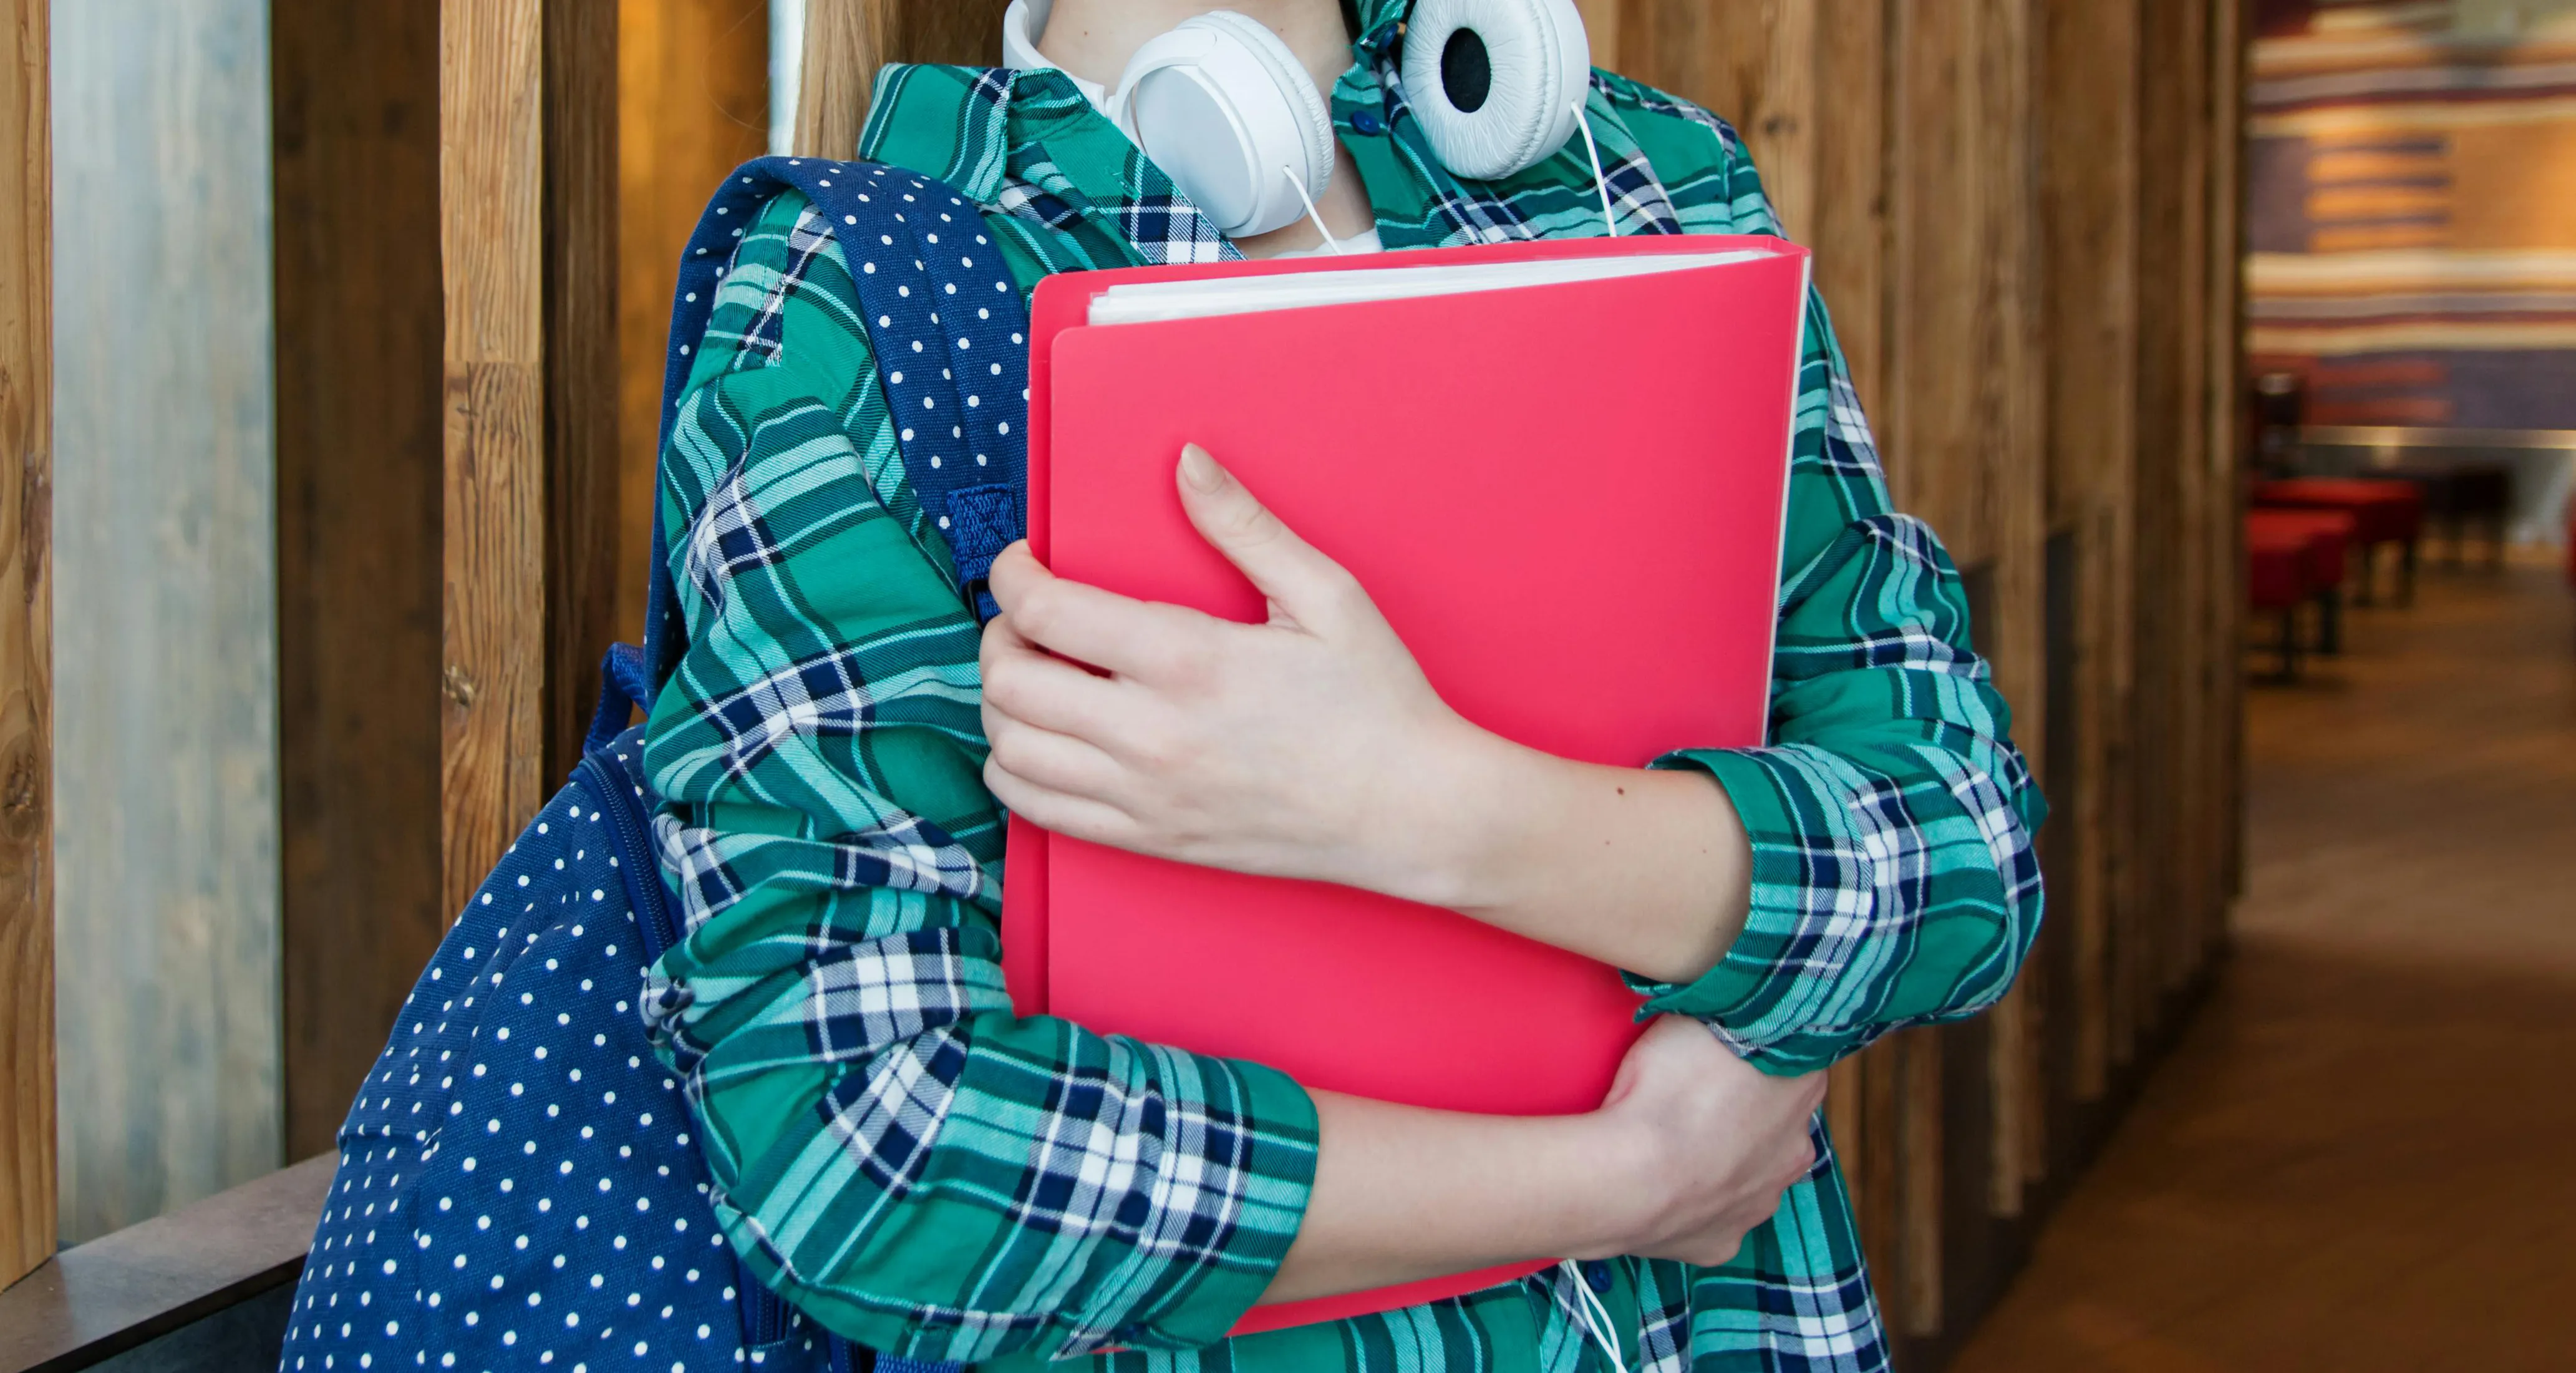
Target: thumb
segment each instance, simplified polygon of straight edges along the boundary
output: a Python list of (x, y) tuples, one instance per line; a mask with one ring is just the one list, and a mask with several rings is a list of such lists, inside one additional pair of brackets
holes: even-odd
[(1186, 513), (1203, 538), (1234, 565), (1266, 598), (1290, 616), (1308, 624), (1327, 607), (1335, 588), (1349, 580), (1347, 572), (1295, 533), (1203, 448), (1192, 444), (1184, 448), (1179, 467), (1179, 489)]

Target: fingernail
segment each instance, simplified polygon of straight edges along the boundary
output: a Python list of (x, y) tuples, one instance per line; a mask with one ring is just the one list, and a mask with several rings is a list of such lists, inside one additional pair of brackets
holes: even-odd
[(1193, 487), (1205, 493), (1212, 493), (1221, 488), (1224, 482), (1224, 472), (1208, 452), (1196, 444), (1185, 445), (1181, 458), (1182, 478)]

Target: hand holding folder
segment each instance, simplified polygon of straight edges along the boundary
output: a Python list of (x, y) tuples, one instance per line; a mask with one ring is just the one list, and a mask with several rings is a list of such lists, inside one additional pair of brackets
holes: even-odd
[[(1039, 288), (1032, 340), (1030, 529), (1035, 552), (1061, 576), (1233, 618), (1258, 619), (1262, 599), (1186, 522), (1170, 482), (1171, 460), (1186, 440), (1212, 447), (1283, 519), (1360, 579), (1448, 705), (1482, 728), (1563, 757), (1634, 768), (1671, 749), (1761, 743), (1806, 256), (1774, 240), (1672, 238), (1455, 250), (1350, 260), (1057, 276)], [(1571, 1115), (1597, 1107), (1636, 1028), (1637, 999), (1610, 968), (1448, 913), (1354, 890), (1186, 866), (1050, 835), (1015, 820), (1006, 882), (1005, 963), (1016, 1003), (1109, 1031), (1273, 1064), (1314, 1087), (1455, 1111)], [(1544, 1265), (1532, 1264), (1254, 1313), (1245, 1332), (1390, 1308), (1481, 1287)]]

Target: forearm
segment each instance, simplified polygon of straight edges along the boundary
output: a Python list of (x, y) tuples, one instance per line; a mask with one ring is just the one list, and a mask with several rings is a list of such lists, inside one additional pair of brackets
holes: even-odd
[(1704, 775), (1597, 766), (1564, 760), (1475, 731), (1440, 748), (1449, 761), (1420, 775), (1412, 834), (1428, 838), (1388, 880), (1395, 894), (1452, 909), (1492, 925), (1662, 981), (1691, 982), (1715, 967), (1744, 927), (1750, 900), (1751, 849), (1742, 823), (1724, 791)]
[(1709, 1264), (1725, 1263), (1746, 1231), (1773, 1215), (1780, 1193), (1813, 1164), (1807, 1121), (1821, 1100), (1822, 1078), (1773, 1079), (1738, 1060), (1695, 1022), (1665, 1016), (1650, 1023), (1623, 1063), (1602, 1109), (1578, 1117), (1520, 1118), (1451, 1114), (1315, 1092), (1318, 1162), (1297, 1234), (1261, 1300), (1266, 1303), (1310, 1299), (1546, 1258), (1589, 1259), (1629, 1254)]
[(1320, 1147), (1313, 1187), (1297, 1236), (1262, 1301), (1266, 1305), (1363, 1291), (1535, 1259), (1602, 1256), (1618, 1252), (1633, 1177), (1623, 1136), (1600, 1116), (1517, 1118), (1441, 1112), (1315, 1091)]

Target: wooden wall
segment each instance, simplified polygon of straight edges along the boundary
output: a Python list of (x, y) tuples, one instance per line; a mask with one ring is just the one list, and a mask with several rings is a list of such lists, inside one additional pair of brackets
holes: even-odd
[[(450, 890), (441, 882), (441, 688), (462, 685), (441, 671), (444, 300), (439, 235), (440, 6), (428, 0), (356, 8), (330, 0), (272, 0), (279, 339), (278, 580), (284, 883), (285, 1130), (291, 1158), (325, 1149), (402, 1001), (484, 861), (475, 847)], [(481, 833), (512, 832), (568, 767), (568, 738), (588, 707), (596, 650), (641, 633), (655, 422), (672, 278), (701, 204), (726, 170), (763, 150), (768, 32), (765, 0), (620, 0), (613, 37), (595, 23), (557, 41), (585, 43), (547, 109), (566, 117), (603, 99), (601, 55), (615, 42), (615, 123), (592, 108), (578, 161), (563, 139), (552, 163), (556, 214), (588, 214), (591, 238), (566, 245), (553, 281), (521, 304), (542, 310), (548, 288), (572, 316), (616, 319), (617, 410), (586, 396), (564, 420), (603, 472), (588, 479), (598, 510), (544, 537), (597, 541), (601, 554), (577, 593), (546, 611), (571, 627), (540, 678), (538, 712), (556, 742), (529, 749), (509, 805), (491, 807)], [(597, 339), (583, 339), (571, 364), (598, 375)], [(615, 195), (613, 230), (594, 198)], [(614, 137), (614, 162), (600, 156), (599, 138)]]
[[(2044, 842), (2052, 915), (2031, 969), (2004, 1008), (1970, 1025), (1900, 1036), (1837, 1072), (1832, 1116), (1856, 1186), (1881, 1296), (1909, 1367), (1934, 1367), (2008, 1280), (2036, 1223), (2116, 1115), (2222, 939), (2233, 865), (2236, 551), (2233, 338), (2239, 0), (1589, 0), (1599, 61), (1712, 104), (1746, 132), (1791, 233), (1820, 249), (1819, 274), (1903, 505), (1940, 528), (1967, 578), (1978, 633), (2058, 810)], [(595, 194), (596, 87), (557, 78), (565, 0), (500, 0), (445, 11), (448, 326), (447, 879), (452, 905), (533, 801), (547, 725), (566, 693), (565, 637), (590, 622), (561, 611), (567, 557), (629, 544), (600, 576), (629, 578), (645, 439), (624, 434), (611, 462), (546, 413), (573, 402), (564, 327), (605, 295), (543, 250), (535, 225), (576, 221)], [(855, 0), (811, 0), (798, 150), (846, 154), (876, 55), (976, 60), (999, 6), (924, 7), (918, 33)], [(678, 163), (623, 192), (633, 244), (682, 231), (699, 187)], [(570, 481), (621, 490), (625, 534), (573, 528), (536, 494)], [(659, 298), (619, 314), (629, 408), (658, 349)], [(667, 96), (680, 54), (657, 37), (627, 50), (629, 96), (649, 72)], [(625, 0), (622, 22), (678, 35), (673, 14)], [(711, 70), (707, 106), (747, 117), (754, 106)], [(626, 290), (655, 289), (641, 248), (626, 254)]]
[(67, 1092), (59, 1100), (64, 1237), (79, 1241), (264, 1173), (281, 1163), (277, 738), (268, 8), (266, 0), (87, 0), (52, 7), (55, 266), (54, 497), (56, 748), (79, 765), (54, 771), (59, 1057)]
[(50, 664), (51, 263), (48, 0), (9, 0), (0, 6), (0, 1116), (0, 1287), (5, 1287), (49, 1256), (56, 1245), (51, 683)]
[(2044, 1211), (2101, 1137), (2219, 947), (2235, 869), (2237, 571), (2233, 320), (2241, 8), (2230, 0), (1618, 0), (1614, 29), (1594, 20), (1595, 61), (1709, 104), (1743, 131), (1790, 234), (1818, 249), (1818, 271), (1901, 506), (1938, 528), (1967, 580), (1976, 631), (2056, 812), (2042, 839), (2049, 921), (2021, 984), (1995, 1013), (1968, 1025), (1898, 1036), (1838, 1070), (1829, 1112), (1857, 1194), (1880, 1296), (1908, 1367), (1936, 1366), (2002, 1289)]
[(342, 0), (271, 0), (277, 338), (277, 547), (285, 1103), (288, 1158), (324, 1151), (447, 922), (438, 877), (441, 459), (437, 103), (438, 8), (434, 0), (348, 5)]

